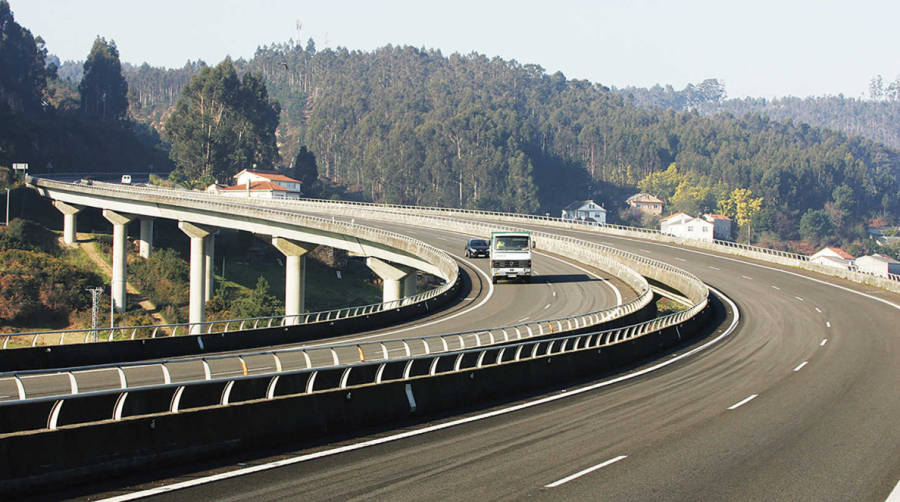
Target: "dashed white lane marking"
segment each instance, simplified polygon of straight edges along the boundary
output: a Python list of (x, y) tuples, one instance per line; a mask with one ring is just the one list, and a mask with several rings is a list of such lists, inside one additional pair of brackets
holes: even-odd
[(822, 311), (819, 307), (815, 307), (815, 309), (818, 313), (822, 313)]
[(710, 265), (709, 268), (715, 270), (721, 270), (720, 268), (713, 266)]
[(830, 321), (827, 321), (826, 323), (826, 327), (829, 328), (831, 328), (831, 324)]
[(679, 261), (686, 262), (687, 262), (687, 260), (683, 258), (676, 258), (678, 257), (674, 258)]
[(550, 304), (546, 304), (548, 305), (545, 305), (544, 309), (548, 309), (550, 306)]
[(744, 275), (741, 276), (741, 277), (747, 280), (752, 280), (752, 278), (748, 276)]
[(824, 339), (820, 342), (820, 346), (824, 346), (828, 341), (827, 337), (826, 339)]
[(794, 373), (798, 371), (808, 364), (808, 361), (804, 361), (793, 369)]
[(746, 398), (736, 403), (729, 407), (728, 406), (728, 410), (733, 410), (749, 402), (759, 396), (757, 395), (759, 394), (752, 394)]
[(771, 287), (774, 289), (779, 290), (781, 289), (777, 286), (772, 285)]
[(641, 248), (638, 249), (641, 251), (647, 253), (651, 253), (651, 251), (647, 249)]
[(553, 291), (552, 294), (553, 297), (556, 297), (557, 295), (556, 291)]
[(523, 318), (516, 321), (516, 323), (522, 322), (527, 320), (531, 317), (529, 316), (527, 316)]
[(801, 297), (797, 296), (795, 296), (795, 300), (796, 299), (800, 301), (804, 301), (805, 300)]
[(627, 458), (627, 455), (621, 455), (573, 474), (545, 486), (545, 488), (554, 488), (585, 475), (612, 464)]

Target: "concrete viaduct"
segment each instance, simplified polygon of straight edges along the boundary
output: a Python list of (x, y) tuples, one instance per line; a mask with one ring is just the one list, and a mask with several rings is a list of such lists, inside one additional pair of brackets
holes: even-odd
[(192, 333), (199, 333), (205, 318), (205, 302), (211, 298), (213, 289), (214, 235), (219, 228), (237, 229), (268, 237), (272, 245), (285, 255), (285, 324), (293, 324), (291, 317), (304, 312), (305, 255), (319, 244), (346, 250), (352, 255), (366, 257), (367, 266), (383, 281), (383, 302), (393, 302), (416, 294), (416, 270), (424, 271), (447, 281), (455, 280), (457, 272), (455, 263), (449, 256), (419, 241), (385, 231), (328, 219), (304, 216), (195, 192), (131, 187), (124, 189), (114, 184), (73, 184), (30, 178), (30, 184), (43, 196), (51, 199), (54, 205), (63, 215), (63, 241), (74, 245), (78, 213), (86, 207), (100, 208), (105, 219), (113, 225), (112, 274), (112, 293), (114, 309), (122, 312), (126, 306), (126, 226), (136, 219), (140, 220), (140, 257), (149, 258), (152, 254), (154, 219), (159, 218), (177, 220), (179, 228), (190, 238), (190, 294), (189, 318)]

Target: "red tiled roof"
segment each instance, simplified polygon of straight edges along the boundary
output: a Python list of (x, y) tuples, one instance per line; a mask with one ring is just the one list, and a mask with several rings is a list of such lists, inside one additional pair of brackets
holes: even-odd
[(830, 250), (842, 258), (848, 260), (854, 260), (855, 258), (851, 255), (842, 249), (837, 247), (827, 247), (825, 248)]
[(303, 183), (299, 180), (297, 180), (278, 173), (263, 172), (257, 171), (244, 170), (234, 176), (235, 178), (244, 172), (266, 178), (271, 181), (278, 181), (298, 183)]
[[(250, 191), (259, 190), (289, 191), (290, 190), (280, 185), (267, 181), (265, 182), (251, 182), (250, 187)], [(222, 188), (222, 190), (237, 191), (242, 190), (247, 191), (247, 185), (236, 185)]]
[(718, 214), (706, 214), (707, 217), (714, 220), (726, 220), (730, 221), (731, 219), (728, 217), (724, 215)]

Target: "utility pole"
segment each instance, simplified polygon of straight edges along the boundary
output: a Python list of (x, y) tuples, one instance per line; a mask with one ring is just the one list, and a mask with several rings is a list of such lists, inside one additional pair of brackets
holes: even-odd
[(104, 290), (103, 286), (102, 287), (88, 288), (86, 290), (92, 293), (92, 332), (91, 337), (93, 342), (97, 342), (98, 337), (99, 307), (99, 298), (102, 294)]

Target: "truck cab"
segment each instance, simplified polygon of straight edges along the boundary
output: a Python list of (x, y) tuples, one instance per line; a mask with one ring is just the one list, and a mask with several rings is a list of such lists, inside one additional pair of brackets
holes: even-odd
[(493, 232), (491, 236), (490, 249), (490, 261), (492, 282), (496, 284), (499, 279), (515, 279), (525, 282), (530, 282), (532, 274), (532, 244), (530, 232)]

